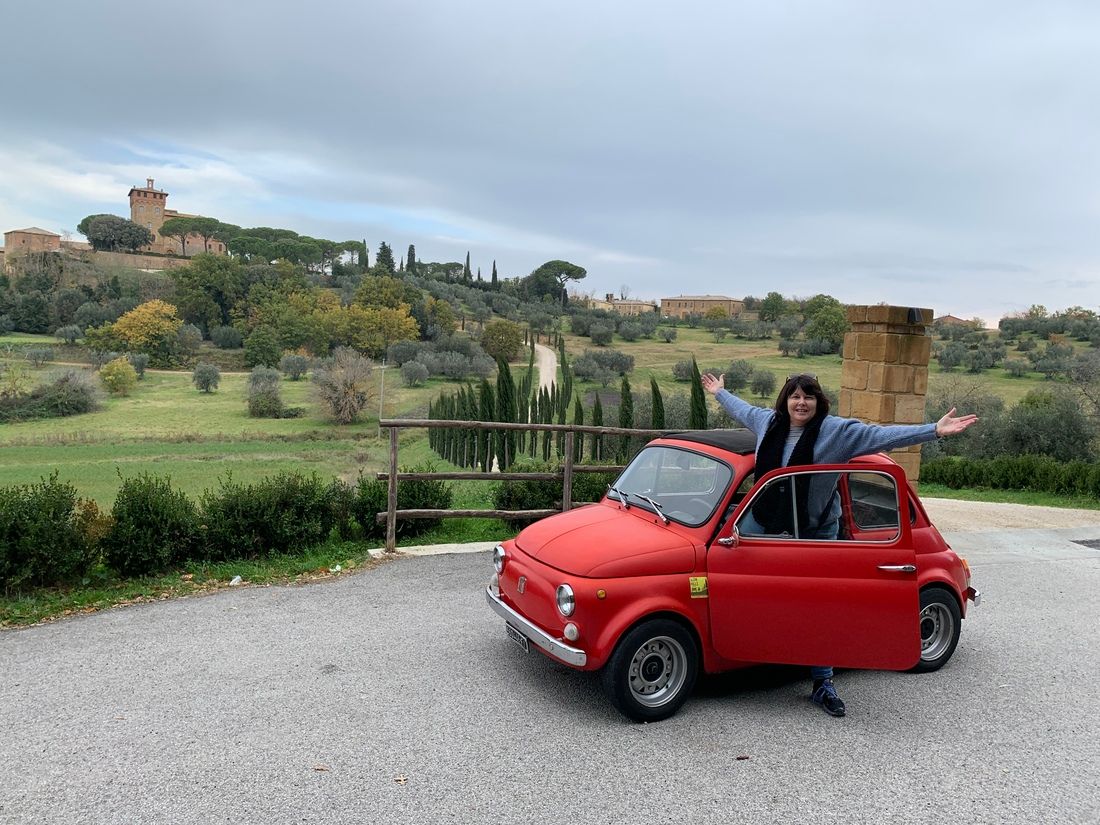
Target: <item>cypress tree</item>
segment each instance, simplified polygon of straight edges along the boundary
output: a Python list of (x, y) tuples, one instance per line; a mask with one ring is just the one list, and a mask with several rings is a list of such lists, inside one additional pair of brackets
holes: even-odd
[[(489, 422), (494, 420), (494, 400), (493, 389), (486, 378), (482, 378), (480, 387), (479, 410), (479, 421)], [(482, 472), (488, 472), (491, 467), (492, 439), (488, 430), (478, 430), (478, 453), (480, 458)]]
[(477, 270), (477, 282), (481, 283), (483, 281), (480, 269), (480, 265)]
[[(633, 401), (631, 387), (625, 373), (622, 377), (619, 413), (619, 426), (623, 428), (633, 428)], [(630, 451), (630, 443), (631, 439), (629, 435), (624, 434), (619, 437), (619, 460), (625, 461)]]
[[(574, 438), (574, 454), (573, 458), (574, 462), (580, 462), (583, 456), (584, 439), (585, 437), (583, 432), (576, 432)], [(584, 422), (584, 411), (579, 394), (575, 399), (573, 418), (573, 424), (579, 426), (583, 426)]]
[(369, 249), (364, 238), (362, 242), (362, 247), (359, 254), (359, 265), (365, 272), (369, 267)]
[(463, 279), (465, 282), (469, 282), (471, 278), (470, 258), (470, 254), (468, 250), (466, 257), (465, 263), (463, 271)]
[(701, 376), (696, 361), (693, 355), (692, 362), (691, 387), (690, 404), (689, 429), (707, 429), (707, 411), (705, 395), (701, 382)]
[(651, 428), (660, 430), (665, 428), (665, 414), (662, 395), (659, 387), (655, 379), (651, 375)]
[[(594, 461), (598, 461), (602, 459), (603, 447), (603, 435), (593, 434), (591, 446), (591, 457)], [(603, 413), (599, 393), (597, 391), (592, 411), (592, 425), (596, 427), (603, 426)]]
[(498, 276), (497, 272), (496, 261), (494, 260), (493, 262), (491, 280), (491, 287), (493, 290), (497, 290), (499, 286), (498, 281)]
[[(516, 389), (510, 369), (506, 361), (502, 358), (497, 358), (498, 369), (496, 393), (497, 421), (515, 423), (517, 419), (517, 412)], [(499, 463), (502, 470), (510, 466), (515, 457), (515, 438), (514, 431), (499, 431), (497, 441), (497, 451)]]
[(414, 244), (410, 244), (408, 248), (406, 263), (406, 269), (410, 274), (415, 274), (416, 268), (416, 253)]

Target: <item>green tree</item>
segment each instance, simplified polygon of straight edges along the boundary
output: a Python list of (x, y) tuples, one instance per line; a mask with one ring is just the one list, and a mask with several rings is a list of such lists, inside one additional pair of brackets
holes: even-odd
[[(595, 396), (592, 412), (592, 426), (597, 427), (603, 427), (603, 408), (598, 391)], [(603, 436), (593, 433), (591, 441), (591, 460), (598, 461), (603, 458)]]
[(245, 361), (247, 366), (252, 367), (262, 366), (273, 367), (278, 364), (283, 353), (283, 349), (278, 332), (272, 326), (262, 325), (256, 327), (245, 341)]
[(832, 352), (837, 352), (843, 344), (843, 340), (849, 326), (844, 308), (838, 304), (825, 306), (816, 313), (807, 323), (804, 331), (807, 339), (817, 339), (827, 342)]
[(406, 270), (411, 274), (416, 275), (416, 252), (414, 244), (409, 244), (406, 260)]
[(216, 219), (207, 217), (197, 217), (190, 219), (192, 232), (200, 236), (203, 240), (203, 251), (209, 254), (209, 242), (217, 236), (222, 226), (221, 222)]
[(659, 386), (654, 378), (651, 375), (651, 428), (660, 430), (665, 428), (665, 415), (663, 399)]
[[(619, 427), (629, 429), (633, 427), (634, 409), (632, 391), (627, 375), (623, 375), (621, 379), (619, 412), (618, 416), (619, 422)], [(622, 434), (619, 439), (619, 459), (625, 461), (629, 453), (630, 445), (630, 435)]]
[(521, 326), (514, 322), (502, 319), (486, 322), (481, 335), (481, 346), (492, 358), (508, 361), (515, 359), (523, 347), (523, 330)]
[(765, 321), (777, 321), (779, 317), (785, 313), (787, 309), (787, 303), (783, 296), (778, 292), (772, 291), (767, 294), (760, 304), (758, 311), (760, 320)]
[(496, 291), (499, 287), (497, 269), (496, 262), (494, 258), (492, 269), (491, 282), (491, 288)]
[[(510, 368), (504, 358), (497, 358), (496, 407), (496, 422), (516, 423), (517, 415), (517, 403), (516, 388)], [(507, 469), (516, 456), (514, 432), (502, 430), (495, 433), (496, 451), (502, 469)]]
[(462, 276), (463, 281), (468, 282), (471, 280), (470, 255), (470, 252), (468, 250), (466, 257), (464, 266)]
[(119, 357), (103, 365), (100, 371), (101, 380), (107, 389), (112, 395), (127, 396), (136, 385), (138, 380), (136, 370), (125, 357)]
[(381, 242), (379, 248), (376, 258), (375, 269), (380, 270), (382, 274), (387, 274), (391, 275), (395, 274), (396, 268), (392, 250), (386, 242)]
[(353, 349), (342, 347), (336, 350), (331, 358), (314, 370), (312, 378), (319, 397), (337, 424), (352, 424), (369, 402), (373, 385), (371, 361)]
[(186, 255), (186, 238), (193, 233), (192, 222), (193, 218), (181, 217), (167, 219), (160, 227), (159, 232), (162, 236), (167, 237), (177, 238), (181, 245), (180, 255)]
[(189, 265), (171, 270), (168, 274), (174, 283), (176, 305), (185, 321), (195, 324), (208, 333), (218, 326), (230, 326), (238, 306), (245, 298), (246, 289), (244, 268), (239, 260), (228, 256), (201, 254), (191, 259)]
[[(587, 272), (584, 268), (564, 260), (552, 260), (543, 264), (531, 273), (526, 280), (530, 280), (533, 285), (544, 284), (548, 282), (556, 283), (557, 287), (553, 294), (559, 297), (563, 306), (567, 304), (566, 284), (570, 281), (578, 281), (586, 277)], [(544, 290), (541, 294), (546, 294)]]
[(751, 380), (751, 388), (759, 397), (763, 398), (769, 396), (774, 392), (776, 384), (776, 378), (774, 373), (769, 370), (760, 370), (755, 372)]
[(153, 235), (147, 228), (127, 219), (111, 215), (94, 215), (85, 219), (80, 225), (84, 227), (82, 231), (95, 250), (114, 251), (134, 251), (153, 242)]
[(706, 429), (708, 418), (705, 393), (701, 381), (701, 375), (693, 355), (692, 361), (690, 406), (689, 421), (689, 429)]
[(193, 371), (192, 382), (198, 390), (204, 393), (211, 393), (218, 388), (220, 380), (220, 370), (216, 365), (204, 362), (200, 362), (195, 367)]

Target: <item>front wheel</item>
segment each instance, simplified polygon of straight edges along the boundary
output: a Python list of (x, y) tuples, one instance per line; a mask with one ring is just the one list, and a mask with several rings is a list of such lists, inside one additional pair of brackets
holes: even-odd
[(667, 619), (654, 619), (635, 627), (621, 639), (602, 673), (603, 686), (611, 701), (622, 714), (633, 721), (646, 722), (662, 720), (675, 714), (693, 689), (698, 669), (698, 649), (692, 634), (677, 622)]
[(950, 659), (957, 645), (961, 629), (961, 613), (958, 603), (950, 592), (940, 587), (930, 587), (920, 592), (920, 611), (919, 618), (921, 645), (921, 659), (911, 672), (931, 672), (939, 669)]

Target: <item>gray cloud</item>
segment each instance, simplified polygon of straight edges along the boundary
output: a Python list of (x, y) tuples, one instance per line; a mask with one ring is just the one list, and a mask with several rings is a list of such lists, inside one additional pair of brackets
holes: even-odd
[(496, 257), (504, 274), (522, 275), (550, 257), (570, 257), (590, 270), (585, 287), (603, 293), (629, 281), (634, 295), (660, 296), (673, 282), (691, 292), (833, 294), (850, 301), (911, 303), (921, 296), (938, 311), (994, 318), (1008, 306), (1096, 304), (1100, 277), (1096, 164), (1099, 12), (1093, 3), (935, 2), (909, 7), (869, 2), (754, 4), (668, 3), (350, 2), (189, 3), (186, 11), (129, 1), (104, 4), (55, 0), (48, 37), (28, 3), (6, 12), (8, 33), (0, 64), (8, 79), (0, 141), (0, 217), (6, 229), (32, 222), (69, 229), (90, 211), (122, 207), (127, 187), (151, 174), (172, 193), (173, 205), (243, 224), (284, 224), (313, 234), (415, 244), (426, 258), (458, 260), (469, 248), (486, 269)]

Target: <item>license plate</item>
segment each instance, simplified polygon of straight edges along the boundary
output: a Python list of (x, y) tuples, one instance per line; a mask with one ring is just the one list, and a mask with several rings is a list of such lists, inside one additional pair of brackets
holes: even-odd
[(507, 636), (517, 644), (525, 653), (529, 651), (529, 644), (528, 640), (521, 632), (511, 625), (506, 623), (505, 627)]

